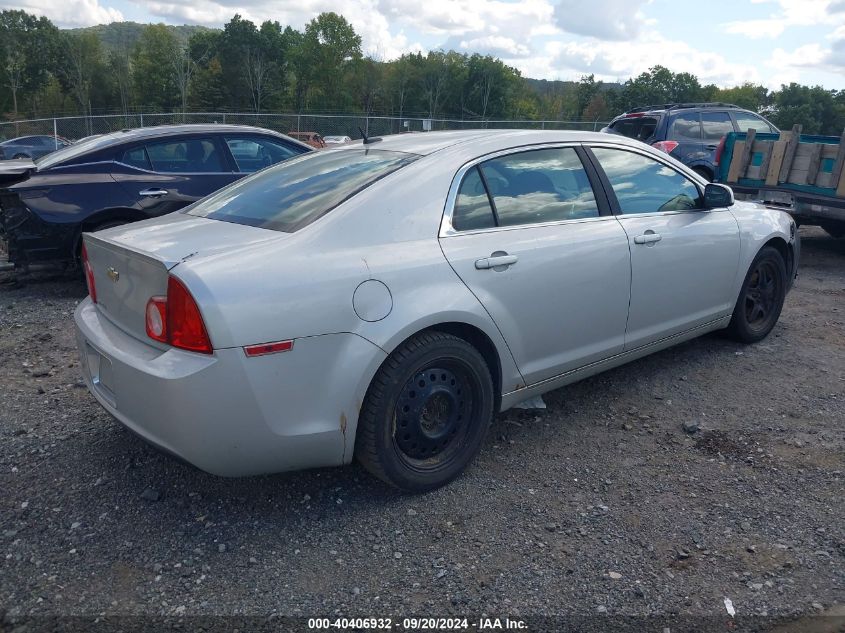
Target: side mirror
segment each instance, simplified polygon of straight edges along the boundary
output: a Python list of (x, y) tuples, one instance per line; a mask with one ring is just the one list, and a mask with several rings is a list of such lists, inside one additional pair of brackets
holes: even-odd
[(731, 206), (735, 203), (734, 196), (732, 189), (725, 185), (717, 183), (709, 183), (705, 186), (704, 193), (704, 209), (722, 208)]

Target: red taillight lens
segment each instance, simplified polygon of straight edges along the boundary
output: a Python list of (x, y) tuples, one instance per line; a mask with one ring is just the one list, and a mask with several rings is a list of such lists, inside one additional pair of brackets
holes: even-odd
[(652, 146), (659, 150), (669, 154), (680, 144), (675, 141), (659, 141), (652, 144)]
[(726, 136), (723, 136), (720, 141), (715, 152), (714, 163), (717, 165), (719, 165), (721, 158), (723, 152), (725, 147), (726, 141)]
[(86, 280), (88, 292), (93, 302), (96, 303), (97, 299), (95, 282), (94, 278), (93, 269), (88, 258), (86, 247), (83, 241), (81, 253), (82, 264)]
[(177, 278), (170, 276), (168, 281), (167, 304), (167, 334), (171, 345), (192, 351), (210, 354), (212, 349), (200, 311), (194, 299), (185, 286)]
[(171, 275), (168, 279), (167, 297), (156, 296), (149, 299), (146, 308), (146, 332), (150, 338), (185, 350), (208, 354), (212, 354), (212, 346), (196, 301), (181, 281)]

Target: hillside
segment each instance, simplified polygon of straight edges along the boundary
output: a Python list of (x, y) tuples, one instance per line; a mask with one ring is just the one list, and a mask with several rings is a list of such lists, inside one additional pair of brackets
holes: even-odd
[[(98, 36), (107, 51), (116, 50), (124, 47), (131, 50), (139, 39), (141, 32), (146, 25), (134, 22), (114, 22), (114, 23), (70, 30), (76, 32), (93, 32)], [(209, 30), (207, 27), (195, 25), (168, 25), (168, 27), (182, 43), (186, 43), (194, 32)]]

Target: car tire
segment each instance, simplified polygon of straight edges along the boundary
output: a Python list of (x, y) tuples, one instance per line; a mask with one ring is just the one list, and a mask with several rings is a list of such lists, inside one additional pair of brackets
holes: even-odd
[(357, 459), (371, 474), (406, 492), (422, 492), (443, 486), (461, 473), (480, 450), (494, 413), (494, 388), (489, 368), (482, 355), (466, 341), (451, 334), (430, 330), (418, 334), (401, 344), (384, 362), (370, 385), (363, 404), (357, 430), (355, 452)]
[(836, 238), (840, 238), (845, 237), (845, 222), (838, 223), (835, 222), (831, 223), (827, 223), (820, 225), (831, 237)]
[(785, 262), (780, 252), (775, 247), (765, 246), (757, 255), (752, 262), (746, 275), (727, 331), (732, 338), (746, 344), (754, 343), (763, 339), (771, 332), (778, 320), (783, 306), (787, 285), (787, 275)]
[(713, 176), (711, 172), (707, 168), (701, 167), (695, 167), (691, 169), (708, 182), (712, 182)]

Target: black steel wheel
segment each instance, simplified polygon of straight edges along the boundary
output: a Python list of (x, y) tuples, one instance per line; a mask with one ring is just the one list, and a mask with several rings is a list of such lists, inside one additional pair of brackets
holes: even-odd
[(412, 337), (390, 355), (373, 380), (363, 406), (356, 436), (356, 458), (373, 474), (400, 489), (417, 492), (433, 489), (451, 481), (467, 466), (479, 450), (493, 415), (494, 392), (489, 368), (480, 353), (463, 339), (437, 331), (427, 331)]
[(739, 341), (746, 343), (756, 342), (766, 337), (776, 324), (781, 312), (785, 298), (787, 277), (785, 264), (779, 251), (772, 247), (764, 247), (753, 260), (745, 279), (728, 328), (730, 334)]

